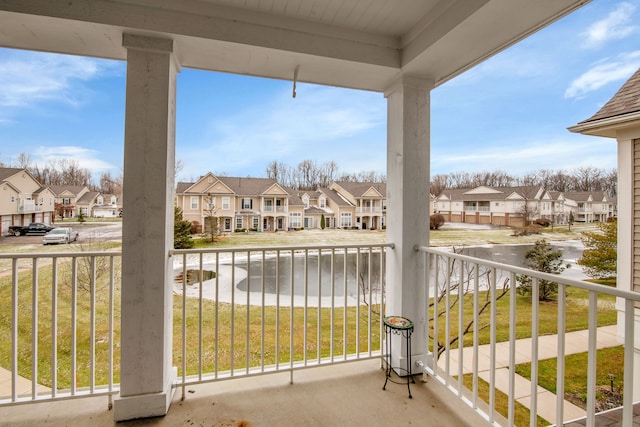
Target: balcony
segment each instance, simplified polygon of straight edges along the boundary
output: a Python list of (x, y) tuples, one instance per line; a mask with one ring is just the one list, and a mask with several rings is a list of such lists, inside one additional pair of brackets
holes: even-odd
[[(426, 328), (429, 332), (425, 364), (416, 364), (414, 372), (433, 379), (411, 385), (413, 399), (409, 400), (404, 387), (392, 385), (381, 391), (385, 376), (381, 368), (381, 319), (385, 293), (385, 256), (394, 247), (380, 244), (172, 251), (170, 266), (174, 279), (173, 365), (178, 369), (173, 403), (162, 423), (172, 425), (197, 420), (211, 423), (240, 420), (271, 425), (296, 419), (303, 425), (357, 425), (363, 418), (374, 417), (382, 424), (394, 425), (400, 420), (421, 420), (422, 425), (514, 425), (516, 400), (550, 423), (585, 417), (587, 425), (599, 416), (592, 410), (578, 412), (552, 393), (537, 393), (536, 366), (554, 343), (556, 356), (564, 356), (574, 337), (573, 326), (564, 323), (568, 304), (564, 292), (580, 290), (589, 294), (589, 304), (584, 309), (589, 324), (578, 340), (594, 355), (604, 330), (598, 327), (598, 311), (605, 298), (619, 298), (627, 313), (624, 317), (624, 384), (633, 384), (633, 308), (640, 300), (639, 294), (422, 247), (418, 248), (426, 273), (422, 286), (427, 307)], [(5, 304), (0, 309), (6, 340), (0, 354), (7, 376), (0, 386), (0, 402), (8, 422), (30, 424), (46, 419), (56, 425), (99, 421), (110, 426), (114, 413), (108, 410), (119, 391), (120, 329), (120, 252), (78, 252), (70, 253), (0, 254), (0, 290)], [(537, 299), (537, 286), (543, 279), (559, 282), (557, 313), (558, 337), (546, 337), (538, 328), (541, 312)], [(515, 364), (523, 358), (533, 361), (531, 392), (524, 400), (515, 391), (522, 378), (515, 374)], [(520, 274), (533, 279), (533, 295), (527, 306), (508, 289)], [(516, 339), (517, 313), (530, 312), (531, 339), (527, 345)], [(595, 358), (588, 358), (589, 404), (595, 400)], [(509, 300), (509, 321), (501, 325), (496, 320), (498, 299)], [(623, 425), (632, 425), (632, 392), (624, 393)], [(508, 396), (508, 413), (499, 414), (495, 400), (500, 391)], [(457, 344), (458, 331), (468, 327), (470, 320), (481, 327), (469, 329), (462, 349)], [(452, 303), (462, 290), (464, 307), (476, 307), (470, 317)], [(564, 388), (564, 365), (558, 364), (557, 389)], [(489, 343), (481, 343), (478, 335), (488, 327)], [(478, 303), (486, 308), (480, 318)], [(216, 414), (211, 414), (211, 401), (216, 405)], [(488, 393), (479, 392), (485, 382)]]
[(378, 214), (378, 215), (382, 214), (382, 209), (379, 207), (356, 207), (356, 213), (359, 214)]

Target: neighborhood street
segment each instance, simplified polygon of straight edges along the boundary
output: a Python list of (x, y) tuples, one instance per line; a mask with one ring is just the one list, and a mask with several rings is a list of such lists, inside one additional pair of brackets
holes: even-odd
[[(70, 227), (79, 232), (78, 243), (98, 242), (112, 240), (121, 240), (122, 234), (122, 221), (115, 222), (77, 223), (59, 223), (53, 224), (57, 227)], [(0, 245), (5, 245), (28, 244), (35, 245), (42, 244), (43, 235), (30, 235), (28, 236), (4, 236), (0, 237)]]

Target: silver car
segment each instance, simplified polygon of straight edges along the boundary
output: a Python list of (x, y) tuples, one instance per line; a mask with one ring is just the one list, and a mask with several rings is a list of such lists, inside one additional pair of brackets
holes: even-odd
[(78, 232), (69, 227), (58, 227), (45, 234), (43, 238), (43, 245), (51, 244), (68, 243), (77, 241), (78, 237)]

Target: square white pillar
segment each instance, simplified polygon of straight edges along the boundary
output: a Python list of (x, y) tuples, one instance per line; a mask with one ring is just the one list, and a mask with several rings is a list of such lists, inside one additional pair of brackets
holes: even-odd
[(172, 283), (169, 265), (169, 252), (173, 247), (173, 214), (175, 146), (176, 77), (179, 67), (175, 59), (172, 40), (124, 34), (122, 43), (127, 50), (127, 68), (124, 175), (124, 203), (126, 210), (123, 220), (123, 239), (121, 309), (121, 348), (120, 395), (114, 404), (114, 417), (116, 421), (153, 416), (165, 415), (171, 402), (175, 372), (172, 363)]
[[(402, 75), (384, 94), (388, 101), (387, 160), (387, 241), (395, 245), (394, 249), (387, 252), (386, 289), (386, 315), (396, 315), (406, 317), (413, 321), (415, 329), (412, 338), (412, 358), (414, 363), (419, 360), (424, 361), (426, 353), (426, 315), (423, 256), (414, 249), (419, 245), (429, 245), (429, 210), (430, 92), (434, 85), (433, 80), (415, 76)], [(407, 369), (403, 345), (393, 343), (392, 365)]]

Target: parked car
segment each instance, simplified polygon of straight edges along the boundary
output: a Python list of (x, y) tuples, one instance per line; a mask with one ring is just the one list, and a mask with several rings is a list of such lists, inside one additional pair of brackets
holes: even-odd
[(32, 223), (27, 226), (9, 226), (9, 234), (16, 236), (32, 234), (45, 234), (54, 229), (54, 227), (48, 225), (43, 223)]
[(77, 241), (78, 237), (78, 232), (69, 227), (59, 227), (52, 230), (43, 237), (43, 245), (51, 244), (68, 243)]

